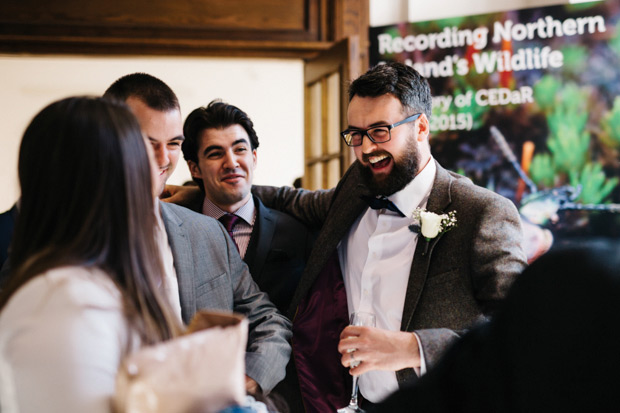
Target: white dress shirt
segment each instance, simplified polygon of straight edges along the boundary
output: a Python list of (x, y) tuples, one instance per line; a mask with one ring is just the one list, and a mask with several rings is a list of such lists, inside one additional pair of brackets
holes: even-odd
[(13, 295), (0, 314), (0, 409), (3, 413), (24, 412), (40, 412), (59, 413), (72, 412), (109, 413), (112, 409), (111, 401), (115, 391), (115, 378), (122, 359), (128, 354), (139, 347), (139, 336), (130, 329), (123, 308), (121, 293), (108, 275), (98, 269), (73, 266), (56, 268), (40, 275), (25, 284)]
[[(407, 227), (413, 223), (412, 212), (418, 207), (425, 207), (435, 179), (436, 165), (432, 158), (424, 168), (405, 188), (388, 198), (407, 216), (402, 217), (392, 211), (367, 209), (353, 225), (348, 235), (339, 245), (339, 257), (346, 289), (349, 314), (358, 311), (374, 313), (376, 317), (376, 327), (393, 331), (400, 331), (406, 291), (418, 236)], [(365, 398), (374, 403), (379, 402), (398, 389), (395, 371), (371, 371), (361, 376), (359, 381), (361, 392)], [(425, 371), (424, 363), (421, 372)]]

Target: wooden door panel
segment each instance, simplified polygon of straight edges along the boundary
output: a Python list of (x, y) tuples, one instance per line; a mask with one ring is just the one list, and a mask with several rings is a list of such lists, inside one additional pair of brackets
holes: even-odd
[(351, 50), (357, 49), (357, 37), (351, 37), (338, 42), (331, 48), (321, 53), (318, 57), (306, 61), (304, 73), (305, 93), (305, 173), (302, 185), (306, 188), (311, 189), (330, 188), (336, 185), (352, 159), (350, 150), (342, 141), (338, 132), (346, 128), (347, 84), (359, 74), (359, 58), (352, 58)]

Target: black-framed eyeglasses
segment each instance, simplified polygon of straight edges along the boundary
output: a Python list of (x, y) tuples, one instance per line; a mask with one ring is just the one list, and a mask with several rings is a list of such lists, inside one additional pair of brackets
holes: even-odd
[(363, 137), (366, 136), (374, 143), (383, 143), (389, 141), (391, 138), (391, 129), (406, 123), (415, 121), (422, 113), (417, 113), (391, 125), (384, 125), (372, 127), (365, 130), (348, 129), (340, 133), (341, 135), (347, 145), (353, 147), (362, 145)]

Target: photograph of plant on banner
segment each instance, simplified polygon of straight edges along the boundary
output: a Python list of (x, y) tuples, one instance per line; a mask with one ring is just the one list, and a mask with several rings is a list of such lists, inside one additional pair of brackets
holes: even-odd
[(443, 166), (469, 177), (477, 184), (493, 190), (514, 201), (521, 214), (526, 233), (528, 256), (533, 258), (550, 247), (551, 243), (573, 243), (586, 239), (620, 237), (620, 59), (620, 0), (605, 1), (519, 10), (414, 23), (404, 23), (370, 29), (370, 65), (388, 61), (400, 61), (412, 66), (428, 79), (434, 96), (431, 123), (431, 143), (433, 155)]

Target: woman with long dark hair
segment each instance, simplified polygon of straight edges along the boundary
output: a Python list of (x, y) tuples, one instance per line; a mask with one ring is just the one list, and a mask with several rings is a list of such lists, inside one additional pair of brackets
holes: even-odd
[(9, 257), (12, 270), (10, 279), (0, 295), (0, 404), (2, 412), (110, 412), (117, 370), (123, 357), (141, 345), (159, 342), (173, 337), (178, 330), (178, 323), (158, 291), (164, 275), (157, 242), (151, 167), (145, 143), (136, 120), (125, 106), (98, 98), (75, 97), (54, 102), (37, 114), (26, 130), (21, 143), (18, 168), (21, 187), (21, 205)]

